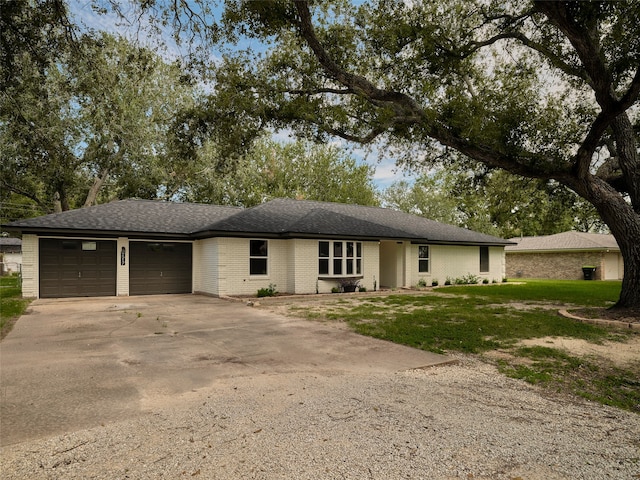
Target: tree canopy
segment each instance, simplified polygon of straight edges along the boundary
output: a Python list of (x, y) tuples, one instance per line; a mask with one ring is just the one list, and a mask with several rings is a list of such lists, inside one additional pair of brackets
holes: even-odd
[[(60, 0), (15, 0), (17, 8), (2, 9), (2, 44), (20, 47), (2, 52), (3, 84), (8, 86), (0, 109), (4, 160), (14, 162), (10, 172), (21, 172), (26, 194), (66, 201), (65, 187), (88, 177), (99, 181), (105, 171), (117, 176), (119, 152), (130, 157), (125, 167), (142, 165), (142, 159), (164, 159), (142, 167), (152, 173), (168, 164), (169, 158), (192, 166), (209, 137), (215, 139), (217, 158), (238, 158), (251, 147), (251, 141), (261, 130), (288, 128), (296, 134), (326, 143), (335, 137), (362, 144), (380, 144), (403, 165), (426, 170), (435, 165), (447, 167), (468, 163), (478, 173), (499, 169), (537, 181), (538, 190), (561, 184), (592, 204), (618, 241), (626, 265), (619, 307), (640, 308), (640, 158), (638, 150), (640, 75), (640, 2), (449, 0), (434, 2), (374, 1), (370, 2), (282, 0), (252, 2), (229, 0), (221, 5), (221, 15), (208, 1), (174, 2), (169, 0), (139, 1), (140, 13), (155, 27), (173, 26), (179, 40), (198, 40), (191, 59), (215, 93), (175, 114), (171, 129), (176, 141), (167, 145), (153, 142), (155, 131), (142, 129), (147, 154), (140, 157), (138, 145), (118, 137), (143, 126), (116, 108), (114, 118), (99, 119), (94, 141), (79, 141), (94, 125), (79, 113), (95, 104), (121, 103), (145, 113), (164, 110), (116, 97), (130, 87), (105, 71), (118, 87), (105, 90), (103, 101), (87, 81), (80, 96), (59, 86), (83, 83), (64, 58), (76, 56), (82, 48), (62, 49), (53, 61), (47, 59), (48, 48), (75, 36)], [(118, 0), (93, 0), (94, 7), (118, 9)], [(43, 114), (10, 107), (15, 98)], [(138, 49), (132, 57), (152, 65), (152, 57)], [(41, 171), (51, 182), (39, 182), (29, 171)], [(123, 192), (144, 191), (146, 186), (129, 185)], [(170, 168), (171, 178), (179, 178), (183, 169)], [(3, 183), (12, 180), (2, 171)], [(213, 48), (221, 57), (213, 61)], [(74, 40), (73, 45), (93, 43)], [(31, 7), (25, 15), (19, 7)], [(124, 169), (122, 179), (132, 175)], [(45, 19), (56, 19), (51, 27)]]
[(63, 50), (51, 53), (44, 59), (34, 58), (28, 49), (21, 52), (19, 78), (6, 82), (0, 105), (0, 139), (2, 162), (0, 173), (4, 195), (21, 195), (30, 199), (43, 211), (61, 210), (93, 204), (100, 193), (103, 199), (132, 196), (147, 198), (170, 196), (180, 185), (180, 173), (187, 167), (180, 157), (172, 156), (168, 146), (169, 128), (176, 112), (193, 102), (193, 89), (184, 80), (180, 69), (163, 61), (149, 50), (137, 47), (122, 38), (101, 34), (97, 36), (81, 35)]
[(593, 206), (556, 182), (516, 176), (500, 169), (482, 172), (448, 168), (421, 175), (413, 183), (403, 180), (394, 183), (382, 192), (382, 201), (390, 207), (436, 220), (504, 238), (547, 235), (573, 230), (587, 232), (604, 232), (606, 228)]
[(378, 205), (377, 192), (373, 183), (374, 170), (370, 165), (359, 164), (336, 146), (314, 144), (300, 140), (281, 143), (264, 137), (257, 140), (248, 151), (234, 162), (222, 175), (216, 167), (220, 158), (215, 142), (208, 142), (198, 153), (197, 165), (200, 170), (196, 181), (184, 188), (183, 200), (250, 207), (275, 198), (291, 198), (365, 205)]
[(616, 238), (626, 263), (619, 307), (640, 307), (640, 175), (637, 132), (640, 85), (640, 4), (634, 2), (531, 1), (517, 2), (443, 0), (439, 2), (409, 2), (382, 0), (355, 5), (346, 1), (309, 2), (301, 0), (261, 2), (227, 1), (220, 22), (194, 14), (203, 3), (194, 2), (188, 11), (168, 2), (165, 6), (181, 20), (189, 19), (200, 32), (213, 32), (212, 39), (219, 43), (234, 42), (243, 36), (268, 47), (226, 56), (216, 70), (216, 84), (231, 88), (242, 101), (237, 107), (261, 118), (276, 129), (285, 125), (302, 135), (324, 140), (335, 136), (363, 144), (381, 140), (397, 152), (401, 161), (412, 166), (445, 163), (460, 154), (491, 169), (499, 168), (520, 176), (559, 182), (593, 205)]

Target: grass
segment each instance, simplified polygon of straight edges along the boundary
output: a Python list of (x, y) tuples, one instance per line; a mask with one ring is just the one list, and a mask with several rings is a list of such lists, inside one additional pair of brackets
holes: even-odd
[(16, 276), (4, 276), (0, 278), (0, 339), (4, 338), (11, 330), (18, 317), (24, 313), (31, 300), (22, 298), (21, 293), (20, 277)]
[[(573, 394), (640, 413), (640, 364), (619, 368), (606, 359), (583, 358), (552, 347), (523, 347), (519, 342), (523, 340), (547, 337), (569, 337), (595, 343), (607, 341), (625, 341), (634, 333), (575, 321), (559, 316), (556, 307), (606, 307), (616, 302), (621, 286), (620, 282), (550, 281), (539, 280), (518, 284), (504, 284), (485, 286), (460, 286), (437, 289), (432, 294), (418, 295), (390, 295), (386, 297), (361, 298), (359, 304), (329, 304), (323, 314), (323, 318), (345, 321), (356, 331), (362, 334), (438, 353), (458, 353), (471, 354), (496, 363), (500, 371), (507, 375), (557, 391)], [(494, 360), (488, 353), (497, 350), (501, 351), (501, 360)], [(318, 318), (319, 312), (308, 311), (309, 316)]]

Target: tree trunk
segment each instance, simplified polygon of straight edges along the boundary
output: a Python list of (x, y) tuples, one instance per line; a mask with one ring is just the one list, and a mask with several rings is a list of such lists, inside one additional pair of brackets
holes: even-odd
[(54, 213), (59, 213), (63, 211), (62, 209), (62, 205), (60, 200), (60, 196), (59, 192), (56, 191), (54, 194), (53, 201), (53, 209)]
[(105, 168), (100, 175), (96, 177), (93, 184), (88, 193), (83, 207), (88, 207), (94, 204), (97, 197), (98, 192), (106, 180), (109, 174), (109, 169)]
[(590, 176), (585, 182), (567, 184), (579, 194), (591, 202), (597, 209), (602, 219), (609, 227), (620, 248), (624, 263), (624, 274), (621, 293), (619, 299), (614, 308), (631, 309), (640, 312), (640, 216), (634, 210), (633, 206), (625, 200), (623, 196), (603, 180), (596, 177)]

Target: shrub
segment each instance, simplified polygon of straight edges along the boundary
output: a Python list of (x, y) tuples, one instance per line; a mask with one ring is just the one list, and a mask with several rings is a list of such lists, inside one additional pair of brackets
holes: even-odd
[(271, 283), (268, 287), (258, 289), (257, 296), (257, 297), (261, 298), (262, 297), (269, 297), (274, 296), (278, 293), (276, 290), (276, 285)]
[(460, 278), (462, 284), (478, 284), (480, 280), (480, 278), (476, 275), (469, 273)]
[(482, 283), (486, 285), (487, 284), (489, 284), (489, 280), (486, 278), (484, 279), (483, 279)]
[(362, 286), (359, 286), (359, 292), (365, 292), (367, 291), (366, 287)]
[(340, 293), (341, 291), (342, 290), (338, 287), (332, 287), (331, 292), (334, 293)]
[(427, 283), (425, 279), (424, 278), (420, 278), (417, 284), (418, 287), (423, 288), (427, 286)]
[(437, 279), (433, 279), (435, 280), (432, 280), (432, 286), (437, 286), (439, 285), (439, 281)]

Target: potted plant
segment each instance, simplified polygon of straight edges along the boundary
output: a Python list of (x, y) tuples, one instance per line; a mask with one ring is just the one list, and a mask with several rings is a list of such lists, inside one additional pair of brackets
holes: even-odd
[(359, 285), (359, 279), (353, 278), (343, 278), (339, 280), (339, 284), (343, 292), (347, 293), (348, 292), (355, 292)]

